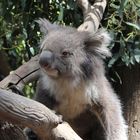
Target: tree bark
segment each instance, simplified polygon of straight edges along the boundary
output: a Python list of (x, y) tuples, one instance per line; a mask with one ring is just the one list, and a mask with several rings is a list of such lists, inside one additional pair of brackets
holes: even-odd
[(90, 1), (92, 2), (94, 1), (94, 4), (93, 5), (89, 3), (89, 0), (77, 0), (77, 1), (83, 12), (84, 17), (84, 21), (83, 24), (81, 24), (78, 28), (79, 31), (87, 31), (93, 33), (97, 31), (99, 27), (99, 25), (103, 15), (107, 2), (107, 0), (92, 0)]
[(125, 67), (121, 67), (118, 71), (119, 74), (122, 80), (122, 85), (117, 85), (117, 87), (116, 89), (120, 95), (122, 102), (123, 100), (124, 108), (124, 114), (128, 124), (128, 130), (129, 140), (140, 140), (140, 65), (137, 64), (137, 65), (130, 67), (132, 68)]
[[(82, 140), (71, 128), (68, 124), (62, 122), (62, 118), (59, 116), (55, 115), (52, 111), (42, 104), (33, 100), (27, 98), (10, 92), (2, 89), (0, 89), (0, 120), (7, 121), (20, 126), (27, 127), (31, 128), (34, 132), (36, 132), (40, 139), (43, 140), (48, 140), (50, 137), (50, 140), (56, 140), (60, 139), (69, 140), (73, 139), (74, 140)], [(4, 127), (3, 125), (1, 128), (1, 130), (3, 126)], [(8, 136), (7, 136), (8, 138), (10, 137)]]
[(21, 91), (25, 85), (26, 84), (32, 81), (38, 80), (40, 72), (40, 67), (38, 61), (38, 55), (37, 55), (34, 57), (29, 61), (25, 63), (17, 69), (16, 70), (11, 72), (7, 77), (0, 82), (0, 88), (5, 89), (9, 88), (9, 86), (13, 85), (17, 86)]
[(4, 66), (2, 67), (0, 67), (0, 72), (3, 76), (7, 76), (11, 70), (11, 69), (8, 63), (8, 57), (5, 52), (1, 50), (0, 53), (0, 66)]

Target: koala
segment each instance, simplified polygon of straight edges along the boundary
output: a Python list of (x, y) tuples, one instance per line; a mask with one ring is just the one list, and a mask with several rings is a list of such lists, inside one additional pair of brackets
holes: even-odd
[(44, 37), (40, 45), (40, 51), (39, 62), (41, 70), (40, 78), (38, 82), (37, 88), (37, 92), (34, 99), (40, 102), (56, 112), (58, 114), (63, 115), (63, 120), (68, 122), (78, 135), (85, 140), (128, 140), (127, 135), (127, 126), (123, 117), (122, 113), (122, 109), (120, 101), (110, 84), (105, 75), (105, 71), (104, 66), (103, 59), (112, 55), (107, 47), (111, 40), (109, 35), (105, 29), (100, 29), (95, 33), (84, 31), (79, 31), (75, 28), (56, 25), (51, 23), (45, 19), (40, 19), (38, 22), (40, 26), (41, 30), (44, 34)]

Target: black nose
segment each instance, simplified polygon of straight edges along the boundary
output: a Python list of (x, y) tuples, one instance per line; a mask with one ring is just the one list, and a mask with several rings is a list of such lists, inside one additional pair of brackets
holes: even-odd
[(43, 51), (40, 55), (39, 64), (43, 66), (51, 65), (53, 61), (53, 57), (54, 59), (53, 54), (53, 53), (49, 51)]

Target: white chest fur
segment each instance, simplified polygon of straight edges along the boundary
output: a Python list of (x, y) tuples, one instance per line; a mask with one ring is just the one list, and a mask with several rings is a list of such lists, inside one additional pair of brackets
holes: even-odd
[[(56, 82), (54, 80), (48, 79), (46, 85), (44, 85), (46, 88), (50, 90), (50, 92), (55, 98), (59, 103), (59, 105), (55, 107), (55, 109), (54, 110), (59, 113), (62, 114), (65, 119), (71, 119), (75, 117), (84, 111), (87, 106), (91, 101), (90, 100), (91, 98), (89, 97), (93, 96), (92, 94), (93, 90), (92, 89), (94, 88), (89, 88), (89, 86), (86, 86), (86, 84), (82, 82), (78, 83), (79, 84), (72, 83), (69, 81), (60, 80)], [(45, 83), (44, 81), (43, 83)]]

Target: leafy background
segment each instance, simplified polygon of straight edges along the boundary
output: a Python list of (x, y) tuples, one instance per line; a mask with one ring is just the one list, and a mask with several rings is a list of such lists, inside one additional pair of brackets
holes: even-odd
[[(41, 17), (49, 19), (51, 22), (55, 22), (60, 24), (73, 26), (78, 27), (82, 23), (83, 19), (82, 11), (76, 4), (75, 0), (70, 0), (66, 1), (62, 0), (18, 0), (20, 1), (14, 0), (1, 0), (0, 3), (0, 58), (4, 54), (11, 70), (13, 70), (17, 68), (25, 62), (29, 60), (30, 58), (38, 53), (39, 48), (38, 48), (41, 37), (41, 33), (40, 33), (38, 25), (35, 21)], [(108, 67), (107, 68), (108, 72), (110, 75), (110, 80), (114, 82), (119, 82), (121, 85), (121, 78), (117, 72), (117, 67), (127, 66), (129, 68), (136, 64), (140, 63), (140, 0), (109, 0), (104, 16), (101, 22), (100, 26), (106, 28), (110, 32), (112, 39), (112, 43), (109, 47), (112, 52), (113, 56), (106, 61)], [(31, 96), (34, 92), (34, 88), (30, 88), (35, 84), (30, 83), (26, 88), (27, 96)], [(1, 64), (0, 68), (1, 70), (3, 66)], [(1, 71), (0, 75), (4, 75)]]

